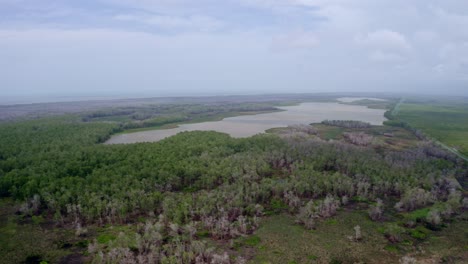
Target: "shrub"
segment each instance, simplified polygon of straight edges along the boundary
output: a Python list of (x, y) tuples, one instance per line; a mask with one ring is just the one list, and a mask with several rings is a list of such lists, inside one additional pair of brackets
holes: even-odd
[(410, 231), (410, 233), (411, 237), (412, 237), (419, 240), (424, 240), (428, 237), (429, 233), (429, 230), (421, 226), (418, 226), (417, 228)]
[(420, 188), (414, 188), (416, 189), (411, 189), (406, 192), (405, 193), (399, 202), (395, 205), (395, 209), (399, 211), (412, 211), (419, 208), (423, 207), (427, 205), (433, 201), (431, 193)]
[(390, 224), (385, 227), (384, 231), (383, 231), (385, 236), (389, 241), (393, 243), (397, 243), (402, 241), (402, 234), (403, 234), (405, 230), (401, 227), (396, 224)]
[(376, 221), (381, 219), (383, 214), (383, 202), (381, 199), (377, 199), (377, 200), (376, 204), (371, 206), (368, 212), (369, 216), (372, 220)]
[(415, 264), (417, 263), (416, 259), (408, 256), (405, 256), (401, 258), (399, 262), (401, 264)]
[(367, 128), (371, 127), (371, 124), (366, 122), (350, 120), (325, 120), (321, 122), (323, 123), (322, 124), (333, 126), (335, 126), (347, 128)]
[(361, 227), (358, 225), (354, 227), (355, 233), (355, 237), (353, 238), (357, 241), (363, 240), (362, 239)]
[(362, 146), (366, 146), (372, 143), (374, 137), (365, 133), (361, 132), (346, 132), (342, 134), (345, 140), (352, 144)]
[(314, 229), (315, 227), (315, 218), (317, 218), (315, 211), (315, 206), (313, 200), (310, 200), (304, 207), (300, 208), (298, 215), (296, 215), (297, 222), (304, 225), (306, 229)]
[(440, 225), (442, 221), (439, 211), (436, 209), (432, 209), (428, 214), (426, 218), (427, 223), (429, 223), (431, 225), (436, 227), (436, 226)]

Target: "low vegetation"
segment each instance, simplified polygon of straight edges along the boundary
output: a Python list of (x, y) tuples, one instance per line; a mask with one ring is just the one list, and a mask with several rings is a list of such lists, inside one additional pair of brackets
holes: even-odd
[(396, 116), (400, 120), (419, 130), (428, 136), (437, 140), (458, 151), (463, 155), (468, 156), (468, 125), (468, 105), (466, 99), (437, 100), (407, 99), (401, 106)]
[(323, 124), (331, 126), (334, 126), (346, 128), (370, 128), (371, 126), (371, 124), (366, 122), (350, 120), (326, 120), (322, 121), (322, 125)]
[(180, 105), (174, 104), (144, 105), (140, 106), (108, 108), (83, 114), (81, 119), (85, 122), (109, 122), (118, 123), (121, 130), (139, 131), (146, 128), (174, 126), (181, 123), (201, 122), (205, 121), (220, 120), (226, 117), (248, 114), (254, 114), (279, 111), (270, 101), (265, 103), (227, 103), (221, 104), (217, 103), (203, 104), (184, 104)]
[[(7, 234), (29, 230), (31, 237), (46, 234), (41, 247), (35, 247), (35, 241), (20, 240), (22, 236), (13, 236), (1, 242), (2, 263), (36, 261), (67, 262), (74, 258), (93, 263), (304, 263), (315, 261), (321, 263), (352, 263), (359, 261), (393, 263), (403, 258), (455, 258), (467, 260), (460, 245), (467, 242), (461, 235), (447, 245), (440, 245), (439, 240), (445, 241), (444, 235), (466, 228), (466, 212), (468, 204), (464, 189), (456, 179), (468, 176), (467, 163), (429, 142), (422, 142), (402, 127), (370, 127), (347, 121), (309, 126), (296, 126), (249, 138), (237, 139), (215, 132), (184, 132), (156, 143), (146, 143), (123, 145), (98, 144), (122, 128), (122, 122), (83, 120), (77, 115), (4, 124), (0, 125), (0, 194), (3, 200), (0, 233)], [(420, 246), (428, 250), (421, 254)]]

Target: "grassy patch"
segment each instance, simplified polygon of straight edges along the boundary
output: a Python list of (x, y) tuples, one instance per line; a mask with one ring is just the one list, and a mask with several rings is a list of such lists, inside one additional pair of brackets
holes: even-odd
[(248, 237), (244, 239), (243, 244), (248, 245), (246, 246), (254, 247), (258, 245), (259, 243), (260, 245), (261, 240), (259, 236), (254, 235), (249, 237)]
[(39, 263), (43, 262), (50, 263), (58, 263), (61, 258), (69, 254), (71, 249), (62, 247), (64, 241), (69, 241), (75, 238), (73, 233), (63, 229), (45, 229), (38, 225), (44, 221), (41, 217), (34, 217), (30, 223), (24, 224), (19, 224), (20, 217), (14, 215), (15, 205), (13, 202), (7, 199), (1, 199), (0, 206), (0, 263)]
[(457, 260), (455, 261), (445, 263), (468, 263), (468, 221), (464, 220), (451, 223), (449, 227), (443, 229), (442, 231), (432, 232), (430, 238), (424, 241), (425, 246), (424, 248), (428, 254), (442, 256), (442, 260), (443, 258)]
[[(380, 259), (384, 264), (386, 259), (399, 260), (390, 253), (381, 252), (386, 244), (386, 240), (376, 229), (382, 224), (369, 221), (366, 212), (350, 212), (345, 210), (340, 212), (336, 219), (326, 220), (318, 223), (316, 231), (311, 232), (294, 223), (294, 217), (283, 214), (267, 217), (256, 234), (261, 240), (259, 247), (263, 250), (257, 250), (257, 254), (251, 263), (311, 263), (311, 261), (321, 263), (329, 263), (333, 260), (341, 261), (346, 264), (348, 260), (355, 260), (360, 259), (366, 262), (376, 262)], [(349, 240), (348, 237), (354, 234), (353, 226), (360, 225), (365, 239), (361, 242), (354, 242)]]
[(412, 230), (410, 230), (410, 233), (411, 237), (412, 237), (419, 240), (424, 240), (429, 236), (430, 232), (431, 231), (421, 226), (418, 226), (418, 227)]
[(284, 210), (287, 210), (288, 208), (287, 204), (285, 204), (282, 200), (274, 198), (273, 198), (270, 203), (270, 204), (265, 212), (268, 216), (269, 215), (277, 214)]
[(100, 235), (99, 235), (96, 239), (98, 243), (102, 244), (106, 244), (111, 241), (115, 239), (116, 237), (115, 235), (109, 234), (102, 234)]
[(367, 106), (368, 108), (377, 109), (389, 109), (395, 102), (395, 100), (376, 101), (376, 100), (375, 100), (364, 99), (355, 101), (347, 103), (344, 104), (358, 105)]
[(468, 105), (466, 102), (449, 100), (441, 101), (424, 101), (420, 100), (402, 104), (398, 113), (397, 117), (401, 120), (405, 121), (415, 128), (422, 130), (425, 133), (445, 144), (456, 149), (461, 153), (465, 155), (468, 155), (468, 125)]
[(128, 235), (132, 234), (136, 232), (136, 225), (107, 225), (109, 226), (98, 228), (96, 229), (97, 233), (96, 239), (98, 243), (102, 244), (106, 244), (114, 240), (118, 237), (120, 233), (123, 233)]
[(317, 129), (319, 133), (318, 134), (320, 138), (327, 140), (338, 140), (342, 138), (342, 135), (345, 130), (344, 128), (334, 126), (330, 126), (322, 124), (310, 124)]
[(420, 221), (426, 219), (427, 216), (431, 208), (429, 206), (428, 208), (424, 208), (413, 211), (408, 213), (404, 213), (403, 215), (405, 218), (405, 219), (413, 221)]
[(395, 245), (388, 245), (384, 247), (384, 249), (390, 252), (398, 252), (398, 247)]
[[(328, 220), (318, 222), (317, 229), (311, 232), (296, 224), (293, 216), (283, 214), (266, 217), (255, 234), (261, 240), (256, 246), (255, 256), (249, 263), (357, 263), (399, 263), (400, 258), (415, 250), (416, 245), (420, 250), (416, 258), (437, 261), (444, 259), (457, 260), (449, 263), (466, 263), (468, 257), (466, 253), (468, 232), (468, 221), (456, 221), (442, 231), (432, 232), (422, 226), (410, 229), (401, 228), (402, 240), (398, 243), (389, 243), (384, 234), (387, 226), (397, 224), (374, 222), (369, 220), (365, 211), (350, 211), (345, 209), (339, 212), (336, 218), (336, 222)], [(353, 229), (355, 225), (360, 225), (364, 239), (359, 242), (350, 241), (347, 237), (353, 235)]]

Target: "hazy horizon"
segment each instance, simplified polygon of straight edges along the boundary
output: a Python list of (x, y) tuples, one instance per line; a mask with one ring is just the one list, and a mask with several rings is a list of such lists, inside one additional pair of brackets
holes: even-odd
[(442, 1), (428, 0), (405, 1), (341, 0), (229, 0), (225, 1), (203, 0), (197, 1), (179, 0), (131, 1), (127, 0), (65, 1), (0, 0), (0, 91), (3, 102), (25, 97), (48, 100), (59, 97), (148, 97), (337, 92), (383, 92), (458, 95), (468, 95), (468, 31), (468, 2), (452, 0)]

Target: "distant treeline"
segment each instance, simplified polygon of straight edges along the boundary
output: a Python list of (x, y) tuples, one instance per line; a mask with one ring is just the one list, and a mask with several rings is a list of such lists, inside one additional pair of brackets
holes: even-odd
[(323, 123), (322, 124), (333, 126), (341, 127), (346, 128), (367, 128), (371, 127), (371, 124), (366, 122), (351, 120), (325, 120), (321, 122)]
[(274, 107), (272, 103), (249, 103), (237, 104), (229, 103), (227, 104), (197, 104), (175, 105), (168, 104), (156, 105), (149, 105), (137, 107), (129, 107), (111, 108), (87, 113), (82, 116), (82, 121), (87, 122), (106, 121), (119, 123), (122, 129), (129, 129), (168, 125), (184, 122), (194, 121), (201, 120), (199, 121), (209, 120), (216, 117), (221, 118), (228, 115), (233, 115), (241, 113), (275, 111), (279, 110)]

